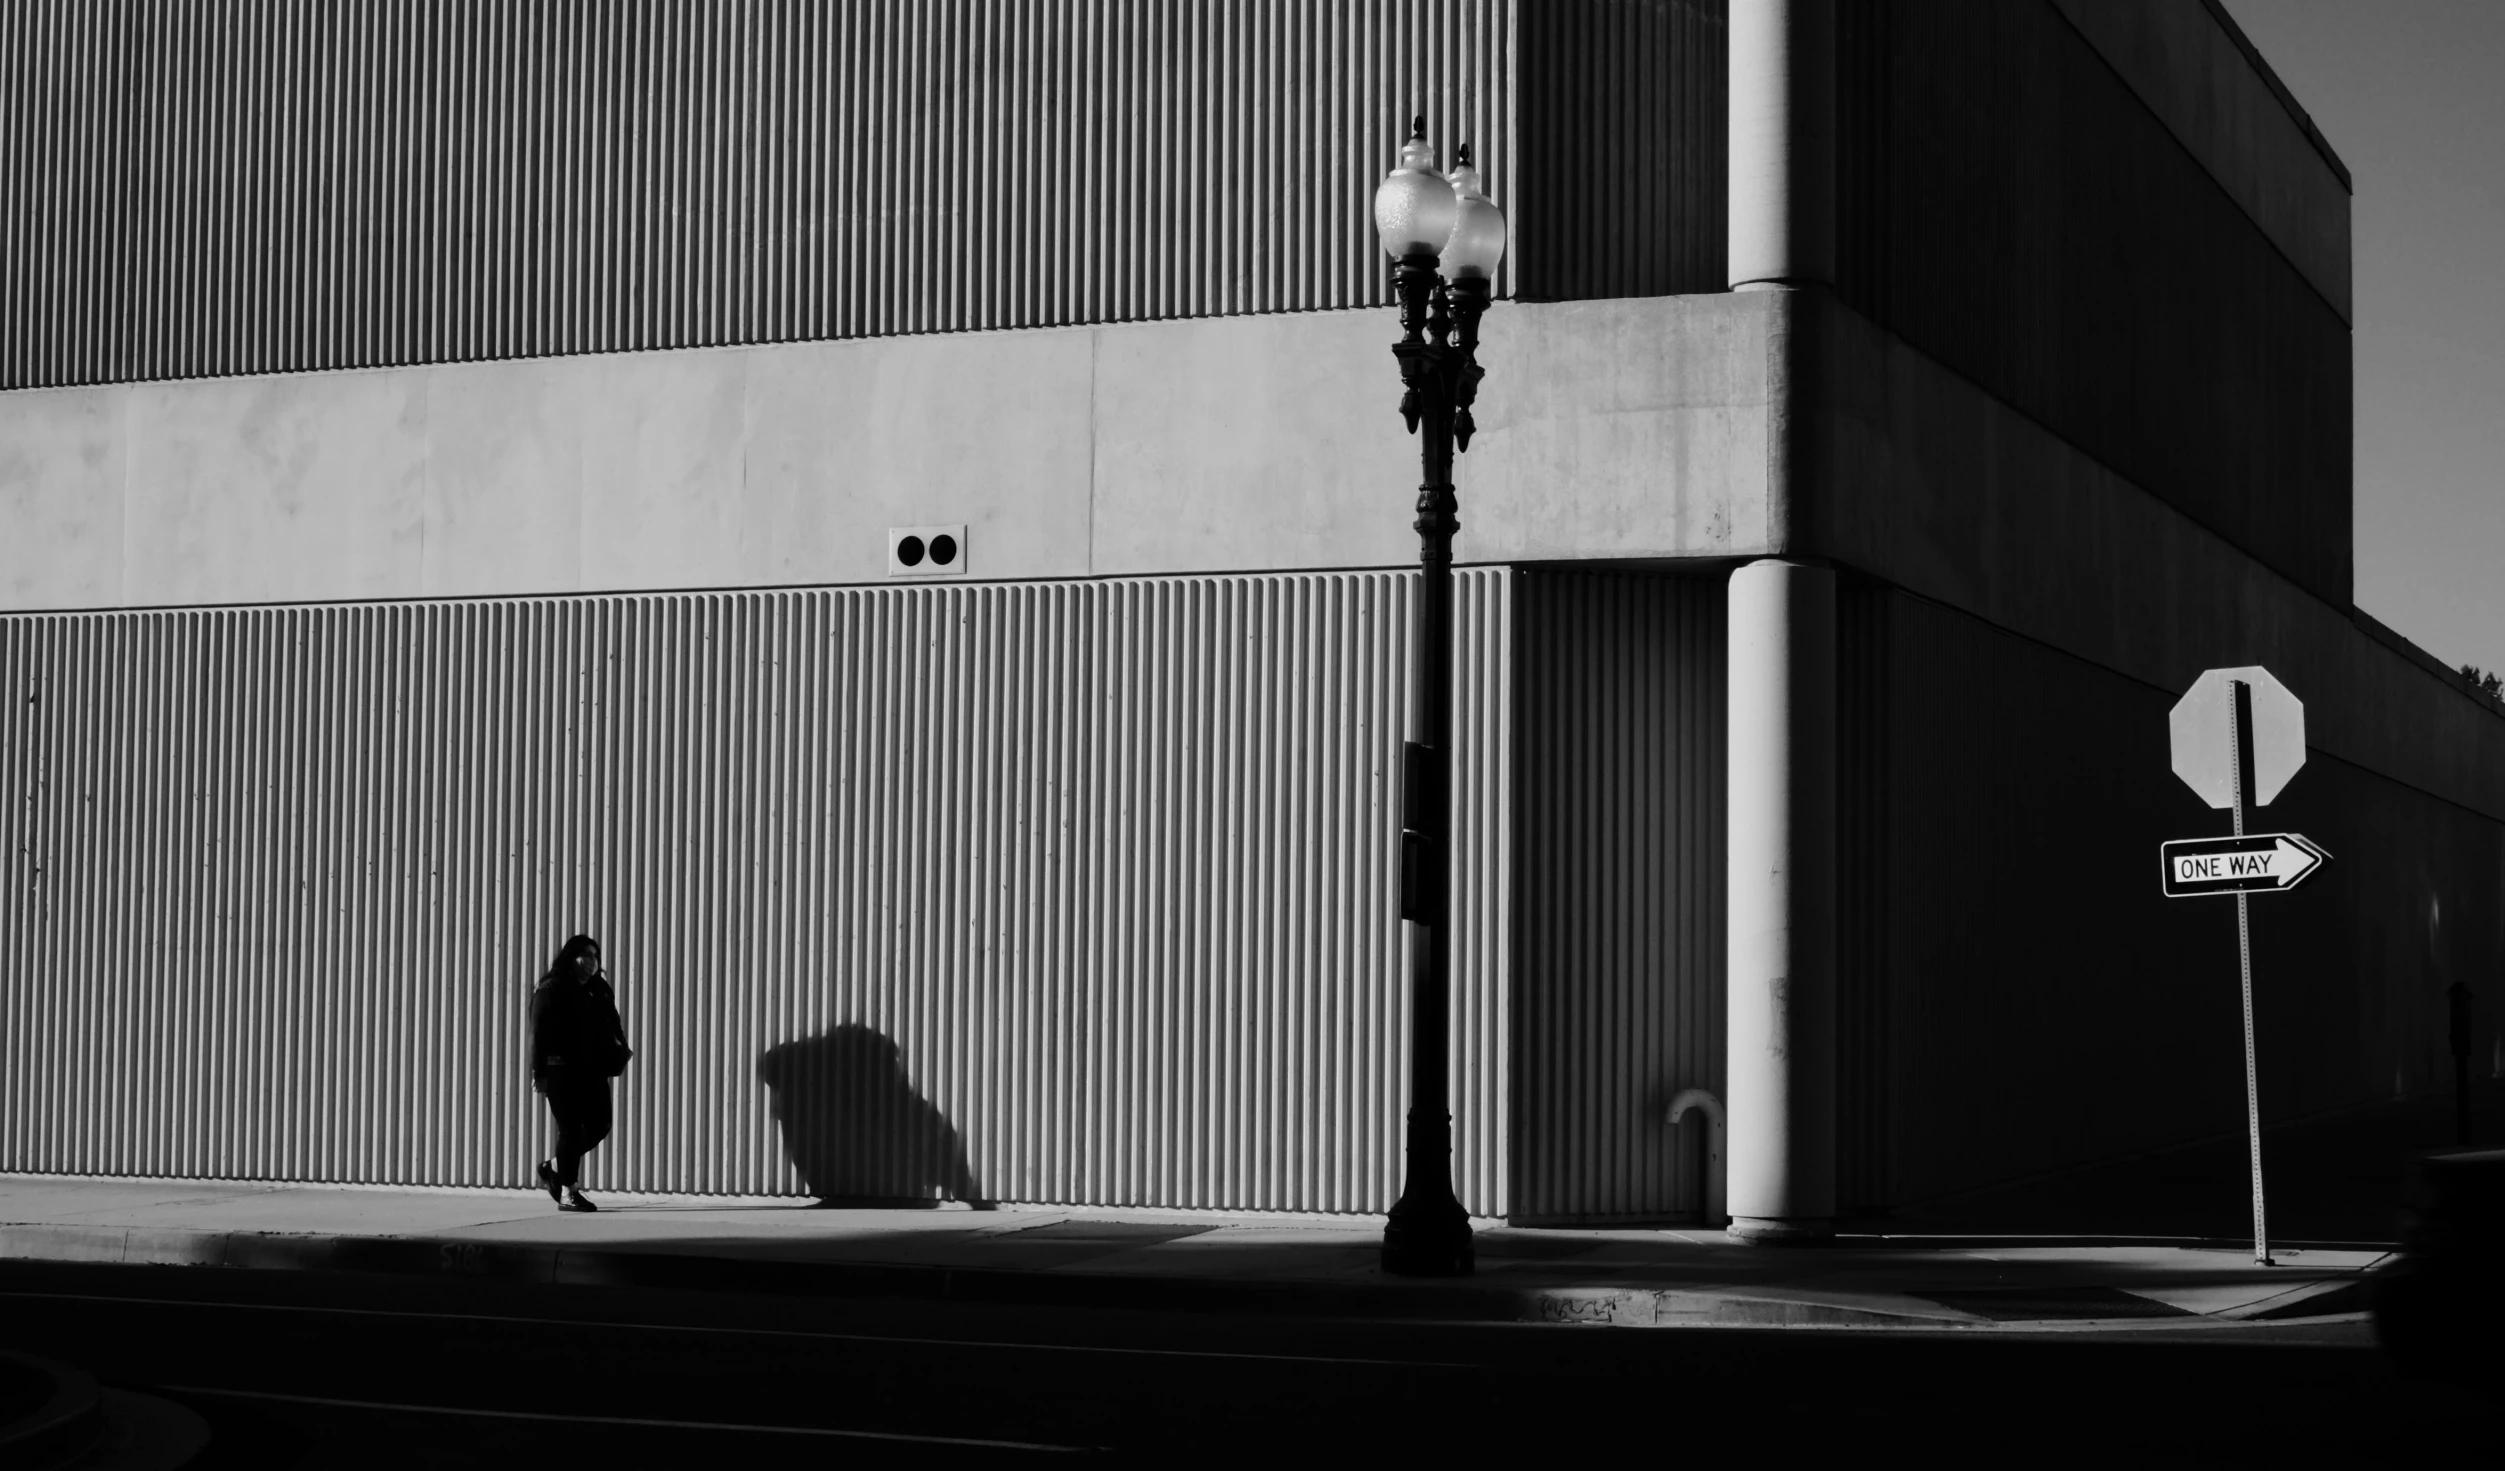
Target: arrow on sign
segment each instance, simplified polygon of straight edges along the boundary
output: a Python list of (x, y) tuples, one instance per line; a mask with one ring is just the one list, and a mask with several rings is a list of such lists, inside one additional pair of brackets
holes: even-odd
[(2326, 850), (2299, 834), (2260, 834), (2237, 837), (2182, 840), (2161, 844), (2165, 897), (2189, 897), (2259, 892), (2285, 892), (2311, 875), (2331, 856)]

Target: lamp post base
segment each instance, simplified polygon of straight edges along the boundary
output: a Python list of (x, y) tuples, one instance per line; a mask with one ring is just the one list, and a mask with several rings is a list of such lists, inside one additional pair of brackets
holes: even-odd
[(1387, 1274), (1416, 1277), (1447, 1277), (1471, 1275), (1475, 1262), (1473, 1235), (1465, 1209), (1450, 1199), (1422, 1210), (1404, 1201), (1391, 1210), (1384, 1233), (1381, 1266)]

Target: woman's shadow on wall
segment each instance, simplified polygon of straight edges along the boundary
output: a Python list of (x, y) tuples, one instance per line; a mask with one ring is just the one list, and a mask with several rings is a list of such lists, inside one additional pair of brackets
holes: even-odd
[(822, 1034), (776, 1045), (760, 1058), (759, 1074), (770, 1090), (772, 1112), (781, 1129), (786, 1151), (808, 1190), (823, 1205), (934, 1209), (944, 1200), (964, 1201), (978, 1209), (991, 1210), (972, 1177), (961, 1137), (939, 1110), (910, 1086), (897, 1044), (873, 1028), (848, 1022)]

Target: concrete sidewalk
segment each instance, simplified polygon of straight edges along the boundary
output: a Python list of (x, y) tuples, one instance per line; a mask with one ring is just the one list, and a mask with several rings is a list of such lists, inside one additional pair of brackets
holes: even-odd
[(2247, 1242), (2177, 1238), (1860, 1235), (1817, 1249), (1743, 1248), (1705, 1230), (1481, 1228), (1477, 1275), (1456, 1282), (1389, 1278), (1378, 1269), (1379, 1218), (1251, 1217), (1083, 1209), (873, 1210), (815, 1208), (800, 1201), (603, 1195), (598, 1215), (557, 1213), (543, 1193), (0, 1176), (0, 1259), (450, 1275), (547, 1283), (1051, 1306), (1453, 1321), (1695, 1326), (1989, 1329), (2203, 1328), (2362, 1313), (2362, 1274), (2386, 1254), (2376, 1243), (2274, 1243), (2275, 1268), (2252, 1263)]

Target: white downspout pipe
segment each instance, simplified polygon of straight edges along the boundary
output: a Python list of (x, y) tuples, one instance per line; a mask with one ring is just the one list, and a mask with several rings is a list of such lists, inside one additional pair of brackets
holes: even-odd
[(1702, 1171), (1702, 1224), (1709, 1228), (1725, 1226), (1728, 1220), (1726, 1205), (1726, 1136), (1724, 1111), (1721, 1102), (1710, 1091), (1700, 1088), (1688, 1088), (1679, 1093), (1668, 1106), (1668, 1123), (1676, 1128), (1691, 1109), (1700, 1111), (1704, 1118), (1705, 1155)]

